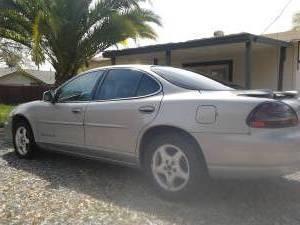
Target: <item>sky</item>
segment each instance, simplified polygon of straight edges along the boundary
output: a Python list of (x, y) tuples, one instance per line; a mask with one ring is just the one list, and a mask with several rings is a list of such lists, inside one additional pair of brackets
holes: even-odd
[[(157, 14), (161, 16), (163, 26), (156, 29), (159, 36), (157, 41), (161, 43), (170, 42), (182, 41), (212, 36), (214, 31), (221, 30), (226, 34), (245, 32), (256, 34), (261, 34), (264, 30), (280, 13), (284, 7), (290, 0), (204, 0), (186, 0), (182, 1), (176, 0), (152, 0), (152, 8)], [(291, 29), (292, 21), (292, 17), (295, 12), (300, 11), (300, 0), (292, 0), (282, 15), (277, 21), (266, 33), (270, 33), (284, 31)], [(140, 41), (142, 45), (155, 42), (149, 41)]]
[[(225, 35), (234, 33), (247, 32), (255, 34), (261, 34), (268, 25), (277, 17), (288, 2), (291, 2), (282, 15), (266, 33), (280, 32), (291, 29), (292, 23), (292, 17), (295, 12), (300, 11), (300, 0), (186, 0), (182, 1), (176, 0), (151, 0), (151, 4), (147, 4), (146, 7), (151, 9), (161, 17), (163, 27), (154, 27), (158, 35), (157, 40), (140, 40), (136, 43), (131, 43), (129, 47), (134, 47), (152, 44), (183, 41), (213, 36), (213, 31), (220, 30), (224, 31)], [(44, 65), (41, 69), (48, 69), (50, 65)]]

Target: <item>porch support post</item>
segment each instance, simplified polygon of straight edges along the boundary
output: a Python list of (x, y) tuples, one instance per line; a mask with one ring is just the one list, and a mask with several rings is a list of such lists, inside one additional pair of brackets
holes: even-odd
[(252, 65), (252, 43), (251, 41), (247, 41), (245, 44), (246, 49), (245, 54), (245, 87), (246, 89), (250, 89), (251, 87), (251, 83)]
[(166, 50), (165, 54), (165, 58), (166, 62), (165, 61), (166, 65), (170, 66), (171, 64), (171, 50)]
[(279, 65), (278, 80), (278, 90), (281, 91), (283, 90), (283, 81), (284, 65), (286, 58), (286, 47), (280, 47)]
[(111, 65), (116, 65), (116, 58), (117, 57), (113, 56), (111, 58)]

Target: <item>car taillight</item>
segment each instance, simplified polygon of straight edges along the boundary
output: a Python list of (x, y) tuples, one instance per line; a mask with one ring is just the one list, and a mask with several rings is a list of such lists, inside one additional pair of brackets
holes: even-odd
[(281, 128), (297, 126), (298, 124), (298, 117), (295, 111), (288, 105), (284, 103), (280, 102), (266, 102), (259, 105), (252, 111), (248, 117), (247, 122), (247, 123), (250, 127), (257, 128)]

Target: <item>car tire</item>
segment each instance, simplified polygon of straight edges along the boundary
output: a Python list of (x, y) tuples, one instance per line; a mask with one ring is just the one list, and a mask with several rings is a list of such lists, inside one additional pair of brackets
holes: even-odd
[(146, 174), (152, 183), (155, 190), (161, 196), (169, 200), (177, 200), (186, 199), (195, 195), (194, 194), (205, 190), (209, 181), (206, 164), (201, 150), (196, 142), (190, 136), (177, 132), (170, 134), (162, 134), (156, 137), (145, 146), (144, 163), (144, 169)]
[(25, 121), (19, 121), (14, 125), (13, 132), (13, 142), (16, 155), (20, 158), (22, 158), (29, 159), (33, 157), (35, 153), (37, 148), (33, 134), (32, 130), (29, 124)]

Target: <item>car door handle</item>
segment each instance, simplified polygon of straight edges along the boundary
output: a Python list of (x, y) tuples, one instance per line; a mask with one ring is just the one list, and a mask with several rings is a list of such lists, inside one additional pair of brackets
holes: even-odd
[(73, 108), (72, 111), (72, 113), (76, 114), (80, 114), (81, 113), (81, 109), (79, 108)]
[(153, 106), (143, 106), (139, 108), (139, 111), (143, 113), (151, 113), (155, 111), (155, 107)]

